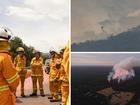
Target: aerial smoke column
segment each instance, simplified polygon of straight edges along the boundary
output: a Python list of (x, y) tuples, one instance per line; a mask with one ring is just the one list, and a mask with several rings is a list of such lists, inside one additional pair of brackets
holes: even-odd
[(134, 67), (138, 64), (139, 60), (133, 57), (132, 57), (125, 59), (114, 65), (112, 72), (110, 72), (108, 78), (108, 82), (110, 82), (112, 80), (117, 80), (118, 82), (119, 83), (123, 81), (126, 81), (132, 79), (134, 76), (135, 78), (135, 71), (133, 70), (133, 66)]

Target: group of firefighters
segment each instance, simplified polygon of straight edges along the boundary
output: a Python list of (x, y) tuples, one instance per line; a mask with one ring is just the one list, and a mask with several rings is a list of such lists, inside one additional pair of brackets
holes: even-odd
[[(27, 72), (29, 72), (26, 69), (26, 58), (24, 48), (20, 47), (17, 48), (18, 55), (14, 58), (14, 62), (12, 62), (11, 55), (9, 52), (10, 48), (10, 44), (9, 42), (10, 36), (8, 30), (4, 28), (0, 28), (0, 105), (15, 105), (16, 101), (16, 91), (20, 81), (21, 85), (21, 95), (22, 97), (26, 97), (24, 93), (24, 85), (26, 77)], [(49, 74), (49, 82), (50, 96), (47, 98), (50, 99), (50, 102), (55, 102), (59, 101), (60, 98), (58, 97), (61, 96), (62, 97), (62, 101), (61, 105), (69, 105), (69, 58), (69, 45), (67, 45), (64, 50), (61, 50), (60, 53), (58, 53), (54, 51), (50, 51), (50, 59), (46, 66), (45, 72), (48, 74)], [(43, 86), (44, 74), (43, 69), (45, 65), (43, 63), (43, 59), (39, 51), (35, 51), (34, 53), (34, 57), (32, 59), (30, 65), (31, 71), (31, 75), (33, 87), (33, 93), (29, 95), (32, 96), (37, 96), (37, 81), (39, 85), (40, 94), (43, 98), (45, 96)]]
[[(30, 64), (32, 73), (31, 74), (32, 81), (33, 87), (33, 93), (29, 96), (36, 96), (37, 94), (37, 79), (39, 83), (39, 87), (41, 96), (46, 96), (44, 95), (43, 84), (43, 60), (40, 55), (40, 52), (36, 51), (34, 53), (34, 57), (31, 62)], [(19, 75), (21, 84), (21, 95), (22, 97), (26, 97), (24, 93), (24, 83), (26, 78), (27, 70), (25, 69), (26, 65), (26, 57), (24, 53), (25, 53), (24, 48), (20, 47), (18, 47), (17, 50), (18, 54), (14, 59), (14, 64), (17, 71)]]

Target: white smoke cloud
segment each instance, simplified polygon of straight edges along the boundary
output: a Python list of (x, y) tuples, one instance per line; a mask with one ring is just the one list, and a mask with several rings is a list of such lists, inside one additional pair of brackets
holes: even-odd
[(131, 58), (127, 58), (114, 65), (112, 72), (111, 71), (108, 77), (108, 81), (110, 82), (112, 80), (116, 79), (119, 81), (117, 82), (128, 80), (134, 77), (135, 75), (135, 70), (134, 72), (133, 67), (137, 66), (138, 62), (140, 62), (139, 60), (133, 57), (129, 57)]

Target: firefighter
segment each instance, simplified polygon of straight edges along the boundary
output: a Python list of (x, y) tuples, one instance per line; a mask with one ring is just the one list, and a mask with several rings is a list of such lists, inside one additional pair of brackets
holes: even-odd
[(10, 45), (8, 41), (9, 41), (10, 37), (9, 33), (10, 34), (11, 33), (8, 29), (2, 28), (0, 28), (0, 105), (15, 105), (16, 99), (15, 94), (17, 87), (19, 83), (19, 76), (15, 67), (13, 63), (12, 62), (11, 57), (9, 52), (10, 48)]
[[(64, 50), (63, 48), (60, 52), (61, 53), (57, 55), (59, 56), (57, 57), (59, 61), (61, 64), (61, 66), (63, 66), (62, 63)], [(58, 93), (60, 96), (62, 95), (61, 90), (61, 86), (62, 82), (63, 81), (59, 80), (59, 86), (58, 84), (59, 88)]]
[(69, 44), (67, 44), (67, 45), (64, 52), (63, 57), (62, 65), (64, 66), (64, 70), (62, 69), (60, 73), (60, 80), (62, 81), (61, 85), (62, 99), (62, 104), (60, 105), (70, 105), (69, 102), (69, 98), (68, 100), (69, 94)]
[(49, 89), (51, 94), (50, 95), (48, 98), (49, 99), (53, 99), (53, 84), (50, 80), (50, 74), (51, 72), (50, 71), (52, 70), (53, 66), (55, 66), (56, 53), (57, 54), (55, 51), (50, 51), (50, 54), (51, 58), (49, 64), (50, 68), (49, 75)]
[(48, 66), (48, 67), (45, 72), (48, 74), (50, 73), (50, 68), (54, 61), (55, 61), (54, 58), (55, 60), (55, 55), (58, 54), (54, 51), (50, 51), (50, 53), (49, 51), (50, 55), (47, 66)]
[(62, 59), (61, 61), (61, 55), (59, 54), (57, 54), (56, 57), (54, 64), (51, 68), (50, 75), (50, 77), (49, 78), (52, 85), (52, 100), (51, 98), (50, 102), (57, 102), (59, 99), (58, 95), (60, 82), (59, 83), (60, 71), (62, 69), (64, 69), (62, 65), (61, 67), (61, 63)]
[(35, 51), (34, 55), (35, 53), (35, 56), (32, 60), (30, 66), (31, 66), (32, 74), (31, 73), (33, 88), (33, 93), (29, 96), (37, 96), (37, 80), (39, 84), (40, 95), (43, 97), (46, 95), (44, 95), (43, 82), (43, 58), (41, 56), (39, 51)]
[(16, 70), (17, 70), (20, 77), (21, 87), (21, 95), (22, 97), (26, 97), (24, 93), (24, 84), (27, 71), (25, 68), (26, 66), (26, 58), (24, 54), (25, 51), (24, 50), (22, 47), (18, 47), (17, 50), (18, 54), (15, 58), (14, 60), (14, 64), (16, 68)]
[(68, 99), (69, 91), (69, 83), (68, 79), (66, 75), (66, 73), (64, 69), (61, 69), (60, 74), (61, 87), (62, 99), (62, 104), (60, 105), (66, 105), (67, 99)]

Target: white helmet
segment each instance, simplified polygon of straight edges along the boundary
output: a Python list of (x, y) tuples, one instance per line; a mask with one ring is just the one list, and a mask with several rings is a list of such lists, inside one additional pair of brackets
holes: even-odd
[(9, 41), (9, 40), (11, 37), (10, 32), (12, 34), (10, 30), (8, 28), (0, 27), (0, 41)]

